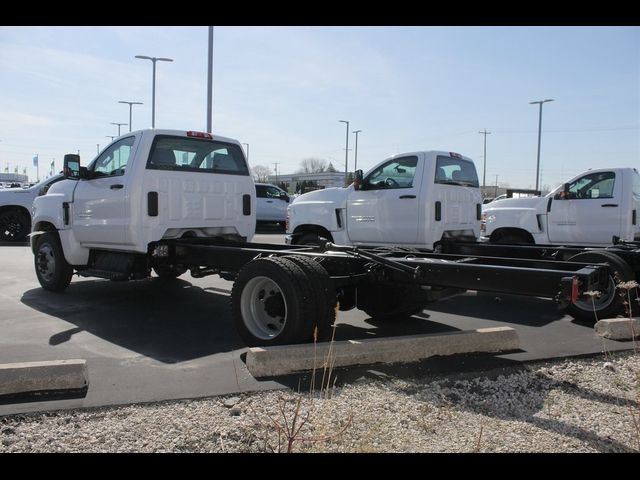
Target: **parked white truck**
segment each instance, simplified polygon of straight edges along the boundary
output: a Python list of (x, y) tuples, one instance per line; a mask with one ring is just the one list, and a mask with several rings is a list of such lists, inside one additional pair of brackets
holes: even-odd
[[(481, 203), (472, 161), (446, 152), (423, 152), (395, 157), (373, 169), (362, 181), (363, 188), (348, 187), (340, 200), (315, 200), (319, 212), (331, 215), (336, 225), (325, 229), (335, 240), (365, 242), (368, 234), (374, 243), (386, 245), (377, 228), (390, 222), (411, 238), (405, 246), (441, 246), (441, 252), (389, 247), (381, 249), (326, 243), (316, 238), (327, 234), (322, 230), (307, 231), (321, 245), (317, 247), (250, 243), (255, 229), (256, 191), (239, 141), (206, 133), (169, 130), (143, 130), (120, 136), (84, 168), (77, 154), (64, 156), (64, 178), (33, 202), (31, 244), (36, 275), (43, 289), (60, 292), (70, 285), (73, 274), (119, 281), (148, 278), (155, 271), (162, 281), (169, 281), (189, 270), (193, 278), (216, 274), (234, 281), (231, 293), (231, 316), (242, 339), (249, 345), (274, 345), (327, 339), (337, 311), (358, 308), (381, 321), (419, 313), (425, 305), (452, 290), (472, 289), (552, 298), (564, 306), (572, 306), (586, 290), (606, 289), (613, 270), (625, 274), (636, 255), (630, 246), (599, 256), (576, 260), (577, 249), (571, 262), (560, 261), (560, 254), (549, 258), (547, 249), (535, 258), (484, 257), (477, 249), (497, 246), (470, 242), (465, 251), (457, 250), (462, 243), (446, 240), (477, 237)], [(617, 297), (609, 287), (603, 310)], [(301, 197), (301, 205), (314, 205), (313, 195)], [(577, 312), (593, 315), (590, 302), (587, 310)], [(395, 207), (386, 210), (387, 201)]]
[(458, 239), (475, 240), (480, 236), (481, 198), (477, 174), (472, 160), (456, 153), (437, 151), (424, 151), (395, 155), (381, 162), (363, 176), (361, 171), (356, 172), (356, 181), (347, 188), (332, 188), (310, 192), (300, 196), (288, 207), (288, 234), (285, 241), (291, 244), (319, 244), (320, 237), (341, 245), (397, 246), (432, 249), (443, 239)]
[(613, 237), (628, 241), (640, 241), (640, 176), (636, 168), (607, 168), (586, 171), (573, 178), (544, 197), (504, 199), (486, 204), (483, 213), (483, 234), (490, 242), (499, 243), (552, 244), (563, 245), (605, 246), (614, 244)]

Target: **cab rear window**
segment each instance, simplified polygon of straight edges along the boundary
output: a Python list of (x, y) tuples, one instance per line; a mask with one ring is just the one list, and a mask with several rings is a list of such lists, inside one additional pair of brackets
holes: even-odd
[(164, 135), (158, 135), (154, 141), (147, 164), (147, 169), (185, 171), (249, 176), (249, 171), (243, 154), (238, 145), (213, 140), (185, 137), (176, 137)]
[(479, 187), (479, 183), (476, 171), (475, 166), (472, 162), (461, 158), (457, 158), (446, 156), (437, 156), (436, 169), (434, 183), (457, 185), (471, 187)]

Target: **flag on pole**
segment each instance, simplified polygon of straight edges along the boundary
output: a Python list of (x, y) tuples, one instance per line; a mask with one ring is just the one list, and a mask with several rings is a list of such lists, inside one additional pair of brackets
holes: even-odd
[(17, 174), (19, 170), (19, 168), (17, 164), (14, 168), (14, 173), (15, 173)]
[(33, 166), (36, 167), (38, 166), (38, 155), (37, 155), (33, 157)]
[(27, 168), (25, 167), (23, 167), (23, 174), (26, 175), (27, 175)]

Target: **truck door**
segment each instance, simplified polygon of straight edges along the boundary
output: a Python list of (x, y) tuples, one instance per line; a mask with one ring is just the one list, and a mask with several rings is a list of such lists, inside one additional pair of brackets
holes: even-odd
[(79, 180), (74, 193), (72, 220), (76, 237), (81, 244), (103, 245), (116, 244), (121, 245), (126, 243), (125, 233), (128, 222), (126, 204), (128, 194), (127, 189), (125, 172), (132, 153), (136, 137), (131, 135), (113, 144), (100, 155), (89, 167), (89, 178)]
[(602, 171), (584, 175), (569, 183), (568, 197), (564, 198), (562, 192), (558, 192), (552, 200), (548, 214), (548, 234), (551, 243), (564, 243), (588, 245), (611, 245), (613, 235), (620, 235), (622, 204), (622, 181), (616, 181), (615, 171)]
[(376, 168), (364, 179), (360, 190), (351, 190), (347, 199), (347, 228), (351, 242), (363, 244), (391, 243), (396, 244), (413, 244), (417, 242), (421, 206), (419, 200), (422, 172), (424, 166), (417, 156), (405, 156), (386, 161)]

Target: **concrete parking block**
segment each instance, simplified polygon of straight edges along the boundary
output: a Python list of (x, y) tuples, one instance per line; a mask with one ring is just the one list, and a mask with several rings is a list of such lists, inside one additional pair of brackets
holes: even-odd
[(15, 395), (39, 392), (79, 390), (87, 388), (89, 383), (85, 359), (71, 359), (67, 360), (32, 362), (0, 364), (0, 395)]
[(640, 337), (640, 317), (633, 317), (632, 319), (626, 318), (617, 318), (600, 320), (595, 325), (596, 334), (609, 339), (618, 340), (629, 340)]
[(416, 335), (344, 341), (326, 342), (315, 344), (305, 344), (251, 348), (246, 356), (247, 368), (254, 377), (275, 376), (316, 368), (322, 368), (329, 357), (334, 367), (379, 363), (407, 363), (438, 355), (443, 356), (463, 353), (508, 351), (519, 349), (519, 339), (515, 330), (509, 327), (496, 327), (457, 332), (450, 332), (439, 334)]

